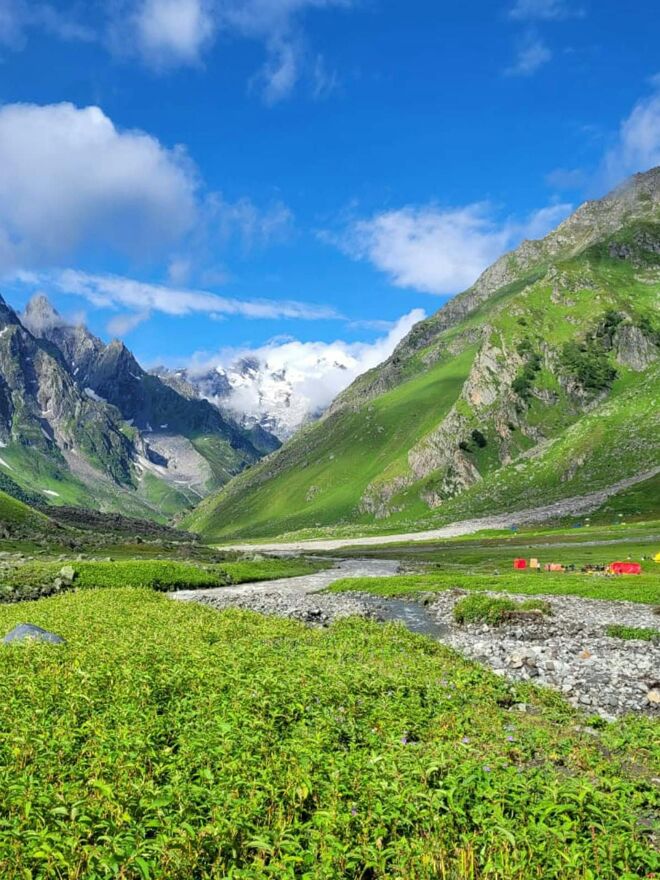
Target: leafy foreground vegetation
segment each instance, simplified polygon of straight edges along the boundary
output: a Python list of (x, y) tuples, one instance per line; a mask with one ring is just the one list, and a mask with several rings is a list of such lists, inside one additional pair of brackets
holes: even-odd
[[(497, 878), (501, 880), (627, 880), (652, 876), (660, 867), (648, 830), (660, 803), (651, 777), (660, 757), (657, 728), (644, 718), (607, 725), (597, 737), (583, 733), (575, 713), (557, 696), (523, 685), (515, 687), (440, 645), (395, 626), (350, 619), (323, 631), (239, 611), (220, 613), (137, 589), (81, 591), (25, 605), (0, 606), (1, 632), (25, 620), (63, 635), (67, 645), (26, 644), (0, 648), (0, 875), (4, 878), (205, 878), (318, 880), (396, 878), (409, 880)], [(522, 700), (534, 709), (522, 715), (512, 706)]]
[(618, 624), (613, 624), (606, 627), (607, 636), (628, 640), (660, 641), (660, 629), (627, 626)]
[(453, 611), (454, 618), (459, 624), (483, 622), (492, 625), (499, 625), (509, 618), (516, 612), (536, 611), (547, 615), (553, 613), (550, 604), (542, 600), (529, 600), (518, 602), (508, 599), (491, 598), (487, 596), (473, 595), (460, 600), (455, 605)]
[(60, 590), (121, 587), (144, 588), (166, 592), (179, 589), (195, 589), (212, 588), (245, 582), (305, 575), (326, 567), (330, 563), (311, 562), (301, 559), (244, 560), (204, 566), (167, 560), (142, 560), (51, 562), (28, 562), (9, 572), (0, 588), (0, 601), (16, 601), (49, 595)]
[(587, 598), (630, 601), (646, 604), (660, 604), (660, 577), (652, 575), (606, 577), (575, 574), (550, 574), (516, 573), (497, 575), (476, 575), (449, 573), (430, 573), (418, 575), (405, 575), (390, 577), (369, 577), (338, 580), (328, 589), (337, 592), (361, 591), (383, 596), (403, 596), (454, 589), (501, 592), (530, 595), (573, 595)]

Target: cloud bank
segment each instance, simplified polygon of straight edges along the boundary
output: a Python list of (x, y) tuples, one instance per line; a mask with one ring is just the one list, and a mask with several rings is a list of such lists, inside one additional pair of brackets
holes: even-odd
[(297, 423), (326, 409), (337, 395), (361, 374), (383, 362), (415, 324), (426, 317), (422, 309), (414, 309), (393, 323), (386, 334), (372, 342), (348, 342), (341, 340), (330, 342), (303, 342), (295, 339), (277, 340), (255, 349), (225, 349), (212, 357), (202, 354), (195, 356), (187, 367), (192, 374), (200, 374), (219, 367), (228, 371), (238, 361), (244, 358), (256, 359), (262, 365), (258, 379), (235, 389), (223, 405), (257, 419), (266, 413), (272, 404), (274, 389), (270, 374), (280, 374), (292, 392), (291, 399), (295, 402)]
[(68, 102), (54, 105), (14, 104), (0, 107), (0, 266), (45, 264), (76, 254), (84, 248), (97, 248), (99, 244), (113, 251), (134, 256), (146, 251), (161, 251), (180, 239), (196, 222), (198, 179), (194, 168), (182, 149), (166, 149), (154, 138), (140, 131), (120, 131), (98, 107), (78, 108)]
[(240, 299), (220, 296), (210, 292), (148, 283), (116, 275), (88, 273), (72, 269), (41, 273), (18, 271), (9, 279), (25, 286), (50, 288), (62, 293), (77, 295), (99, 308), (129, 309), (133, 312), (132, 321), (122, 315), (123, 323), (116, 323), (116, 327), (124, 326), (131, 329), (153, 312), (159, 312), (172, 316), (181, 316), (198, 313), (207, 314), (212, 317), (233, 316), (260, 319), (275, 319), (282, 318), (315, 320), (337, 318), (337, 312), (331, 307), (315, 305), (292, 300)]
[(444, 210), (434, 205), (417, 207), (409, 206), (377, 214), (369, 218), (355, 221), (338, 237), (329, 237), (353, 258), (367, 261), (386, 274), (394, 285), (436, 295), (455, 293), (470, 286), (486, 267), (524, 238), (541, 238), (571, 211), (572, 206), (565, 203), (550, 206), (535, 212), (523, 222), (512, 221), (498, 222), (488, 203), (476, 203), (462, 207)]
[(96, 38), (92, 29), (78, 21), (72, 10), (47, 3), (30, 2), (30, 0), (0, 0), (0, 45), (15, 51), (22, 49), (26, 42), (30, 31), (35, 30), (41, 31), (67, 42), (77, 41), (90, 42)]
[(509, 17), (514, 20), (523, 21), (531, 21), (535, 20), (546, 21), (557, 21), (565, 19), (584, 16), (584, 11), (571, 0), (516, 0), (509, 10)]
[(196, 167), (182, 147), (169, 148), (141, 130), (120, 130), (98, 106), (80, 108), (68, 102), (54, 105), (10, 104), (0, 108), (0, 271), (65, 263), (81, 254), (117, 255), (143, 264), (175, 256), (173, 250), (180, 246), (211, 250), (218, 245), (237, 243), (245, 251), (286, 240), (293, 226), (293, 215), (287, 206), (278, 201), (262, 209), (246, 197), (230, 203), (219, 193), (206, 191)]
[(329, 93), (336, 75), (326, 72), (322, 57), (311, 58), (301, 20), (306, 13), (313, 10), (350, 7), (353, 0), (125, 0), (116, 6), (110, 22), (110, 44), (114, 51), (135, 56), (148, 66), (157, 70), (201, 64), (206, 52), (218, 38), (245, 39), (262, 43), (266, 52), (266, 61), (252, 78), (252, 86), (258, 88), (266, 103), (273, 104), (287, 97), (304, 74), (309, 78), (311, 94), (317, 98)]
[(530, 76), (535, 73), (552, 59), (552, 52), (539, 35), (529, 33), (522, 38), (519, 43), (516, 57), (513, 64), (504, 71), (507, 76)]
[(639, 100), (634, 106), (627, 118), (622, 121), (615, 142), (605, 155), (601, 168), (600, 176), (606, 186), (612, 186), (628, 175), (660, 165), (660, 77), (654, 77), (653, 82), (655, 89), (651, 95)]
[(214, 39), (216, 28), (211, 4), (202, 0), (143, 0), (136, 4), (128, 18), (128, 27), (134, 38), (134, 49), (151, 67), (162, 68), (198, 64), (204, 50)]

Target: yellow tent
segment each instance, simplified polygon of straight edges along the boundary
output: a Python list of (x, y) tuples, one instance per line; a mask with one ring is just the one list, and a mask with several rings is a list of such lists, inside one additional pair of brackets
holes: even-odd
[(655, 554), (654, 559), (655, 562), (660, 563), (660, 552), (659, 552)]

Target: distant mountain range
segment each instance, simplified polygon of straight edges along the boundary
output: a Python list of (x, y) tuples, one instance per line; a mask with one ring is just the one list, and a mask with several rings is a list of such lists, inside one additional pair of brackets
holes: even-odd
[(170, 385), (144, 370), (121, 341), (103, 342), (82, 325), (72, 326), (61, 318), (44, 295), (36, 295), (21, 316), (0, 299), (0, 488), (23, 500), (79, 505), (163, 519), (186, 508), (280, 445), (278, 439), (259, 426), (247, 429), (204, 399), (182, 394)]
[[(302, 391), (297, 377), (285, 368), (274, 370), (267, 363), (256, 357), (241, 357), (226, 368), (220, 366), (203, 372), (184, 370), (171, 371), (163, 367), (156, 367), (152, 372), (180, 393), (191, 398), (207, 399), (230, 418), (236, 419), (244, 428), (253, 429), (259, 427), (283, 441), (292, 436), (302, 425), (319, 417), (322, 413)], [(325, 365), (319, 362), (318, 368), (322, 370)]]
[(658, 503), (660, 460), (660, 167), (636, 176), (601, 200), (587, 202), (542, 241), (527, 241), (489, 267), (471, 287), (414, 328), (384, 363), (362, 375), (337, 398), (320, 420), (303, 428), (282, 448), (201, 503), (183, 522), (210, 538), (263, 537), (295, 532), (299, 535), (416, 531), (464, 518), (523, 509), (622, 485), (629, 485), (630, 503), (643, 511)]

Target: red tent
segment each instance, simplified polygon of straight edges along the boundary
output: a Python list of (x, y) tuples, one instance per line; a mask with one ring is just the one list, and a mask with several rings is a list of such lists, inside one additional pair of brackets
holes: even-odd
[(641, 567), (640, 563), (632, 562), (619, 562), (610, 563), (608, 567), (611, 573), (616, 574), (641, 574)]
[(513, 563), (514, 569), (526, 569), (527, 565), (526, 560), (523, 558), (516, 558)]

